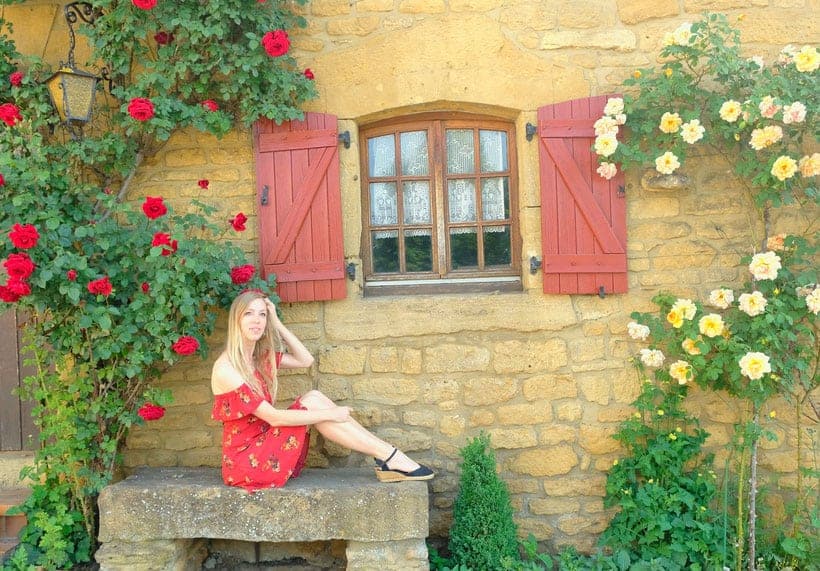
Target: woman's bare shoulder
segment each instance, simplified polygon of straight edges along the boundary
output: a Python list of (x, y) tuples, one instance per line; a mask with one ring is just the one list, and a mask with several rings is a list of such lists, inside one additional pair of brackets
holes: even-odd
[(241, 375), (230, 361), (225, 353), (224, 353), (215, 360), (212, 370), (211, 381), (211, 386), (212, 392), (216, 395), (233, 391), (242, 385), (244, 382)]

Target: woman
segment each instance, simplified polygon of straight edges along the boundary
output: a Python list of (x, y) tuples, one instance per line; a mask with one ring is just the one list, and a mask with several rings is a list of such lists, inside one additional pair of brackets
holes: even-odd
[[(419, 465), (397, 449), (369, 432), (351, 417), (349, 407), (338, 406), (319, 391), (313, 390), (301, 396), (286, 410), (275, 408), (278, 368), (308, 368), (315, 359), (297, 337), (286, 328), (278, 318), (274, 304), (260, 291), (249, 290), (238, 295), (230, 307), (226, 348), (213, 365), (211, 386), (215, 397), (213, 419), (223, 422), (223, 478), (226, 484), (242, 487), (250, 491), (273, 486), (282, 487), (290, 477), (297, 477), (304, 464), (309, 444), (308, 426), (313, 425), (327, 439), (376, 459), (376, 475), (380, 481), (429, 480), (435, 475), (428, 467)], [(286, 353), (276, 352), (277, 340), (288, 348)]]

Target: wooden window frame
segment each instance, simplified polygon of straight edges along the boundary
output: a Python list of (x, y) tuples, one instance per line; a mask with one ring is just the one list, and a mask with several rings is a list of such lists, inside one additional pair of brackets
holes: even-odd
[[(391, 119), (362, 127), (360, 134), (360, 151), (362, 179), (362, 256), (365, 287), (365, 295), (412, 293), (436, 293), (498, 291), (521, 291), (521, 242), (519, 221), (517, 161), (515, 129), (514, 123), (493, 117), (454, 112), (423, 113)], [(402, 182), (409, 180), (429, 180), (431, 187), (431, 223), (423, 225), (432, 229), (433, 272), (407, 273), (375, 273), (373, 269), (371, 231), (370, 182), (395, 181), (400, 198)], [(452, 224), (476, 227), (478, 237), (484, 226), (510, 225), (511, 259), (509, 267), (478, 270), (451, 269), (451, 262), (447, 216), (447, 179), (470, 178), (477, 182), (476, 220), (467, 224)], [(445, 171), (446, 129), (472, 129), (477, 144), (480, 130), (504, 131), (507, 135), (507, 171), (481, 174), (480, 169), (480, 152), (475, 152), (476, 170), (468, 175), (448, 175)], [(428, 135), (428, 176), (403, 176), (399, 167), (394, 177), (369, 177), (369, 138), (394, 134), (398, 151), (400, 132), (426, 131)], [(481, 221), (481, 178), (507, 176), (509, 187), (509, 218), (501, 221)], [(399, 263), (404, 264), (404, 240), (400, 239), (405, 227), (403, 220), (403, 201), (399, 198), (397, 224), (386, 229), (396, 230), (399, 234)], [(479, 267), (483, 264), (484, 248), (477, 248)]]

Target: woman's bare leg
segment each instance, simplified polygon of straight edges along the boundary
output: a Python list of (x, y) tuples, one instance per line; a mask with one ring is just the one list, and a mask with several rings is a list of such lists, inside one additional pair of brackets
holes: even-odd
[[(394, 446), (377, 437), (353, 419), (345, 422), (321, 422), (314, 425), (319, 432), (326, 438), (349, 449), (371, 456), (383, 461), (392, 454)], [(326, 409), (336, 407), (335, 403), (319, 391), (314, 390), (308, 392), (300, 398), (301, 405), (310, 410)], [(412, 471), (418, 468), (418, 464), (408, 457), (401, 451), (397, 450), (396, 454), (390, 459), (389, 468), (405, 471)]]

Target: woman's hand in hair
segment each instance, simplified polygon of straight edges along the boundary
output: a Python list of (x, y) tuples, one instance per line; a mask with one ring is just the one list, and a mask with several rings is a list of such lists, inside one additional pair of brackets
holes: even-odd
[(264, 300), (268, 313), (268, 319), (270, 319), (275, 326), (282, 324), (278, 316), (275, 305), (267, 296)]

